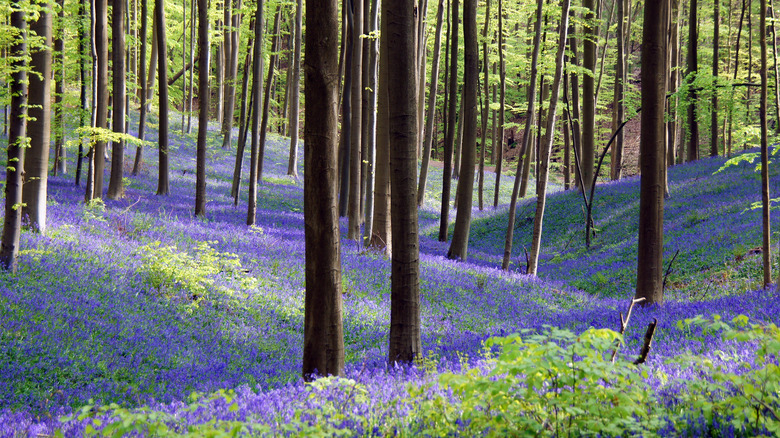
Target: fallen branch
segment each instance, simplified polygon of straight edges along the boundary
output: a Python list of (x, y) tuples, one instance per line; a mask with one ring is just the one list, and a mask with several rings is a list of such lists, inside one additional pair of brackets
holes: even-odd
[(667, 278), (671, 271), (672, 265), (679, 253), (679, 248), (675, 253), (668, 266), (663, 278), (662, 287), (662, 291), (664, 291), (667, 283)]
[(657, 319), (654, 318), (652, 323), (649, 324), (644, 339), (644, 343), (642, 349), (638, 358), (634, 362), (635, 366), (644, 363), (646, 360), (651, 348), (652, 340), (657, 323)]
[[(622, 336), (625, 332), (626, 328), (631, 316), (632, 310), (635, 304), (645, 301), (645, 297), (640, 297), (632, 300), (628, 309), (627, 314), (625, 320), (621, 311), (620, 314), (620, 328), (619, 332)], [(611, 362), (614, 363), (616, 358), (616, 356), (620, 343), (618, 342), (613, 351), (611, 358)]]

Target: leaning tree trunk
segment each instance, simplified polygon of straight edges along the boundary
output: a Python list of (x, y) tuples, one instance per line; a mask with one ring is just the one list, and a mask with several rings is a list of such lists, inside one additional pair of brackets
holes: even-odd
[(195, 216), (200, 217), (205, 217), (206, 193), (206, 150), (208, 138), (208, 111), (210, 106), (209, 79), (209, 50), (210, 46), (209, 37), (208, 0), (198, 0), (198, 23), (199, 55), (200, 63), (198, 77), (199, 103), (197, 148), (196, 149), (196, 177)]
[[(393, 249), (391, 267), (391, 309), (388, 359), (390, 363), (402, 362), (410, 364), (422, 355), (421, 336), (419, 276), (419, 236), (416, 200), (416, 179), (417, 161), (416, 152), (418, 143), (417, 90), (408, 84), (416, 84), (416, 70), (414, 38), (414, 0), (383, 1), (382, 21), (387, 20), (388, 76), (394, 78), (388, 89), (389, 118), (390, 154), (392, 197), (392, 221)], [(476, 6), (477, 0), (469, 0)]]
[[(113, 133), (124, 134), (126, 109), (125, 55), (124, 0), (113, 1), (112, 14), (112, 91), (113, 95), (112, 124)], [(111, 171), (107, 197), (111, 199), (117, 199), (124, 195), (123, 180), (124, 158), (124, 145), (122, 141), (113, 142), (112, 148)]]
[(434, 132), (434, 127), (436, 104), (437, 89), (439, 72), (439, 65), (441, 46), (441, 40), (443, 24), (444, 0), (439, 0), (437, 16), (437, 20), (434, 44), (430, 91), (428, 97), (428, 103), (425, 130), (422, 159), (419, 178), (417, 196), (417, 202), (418, 206), (422, 206), (424, 201), (426, 184), (432, 146), (435, 139)]
[[(344, 355), (339, 221), (337, 208), (338, 90), (338, 8), (336, 0), (308, 0), (306, 15), (305, 95), (306, 99), (304, 129), (304, 206), (306, 262), (306, 284), (303, 359), (302, 373), (305, 379), (313, 379), (316, 375), (339, 375), (344, 373)], [(262, 28), (262, 20), (258, 20), (257, 29)]]
[(31, 70), (37, 74), (28, 75), (28, 113), (29, 117), (27, 134), (30, 140), (24, 163), (24, 182), (22, 215), (29, 220), (30, 228), (41, 233), (45, 232), (46, 228), (48, 168), (50, 149), (51, 115), (51, 98), (50, 94), (51, 84), (52, 58), (51, 50), (52, 40), (52, 16), (50, 11), (51, 3), (47, 1), (44, 5), (37, 20), (30, 23), (30, 30), (43, 39), (41, 47), (31, 53)]
[(449, 76), (449, 104), (447, 116), (447, 131), (444, 145), (443, 176), (441, 202), (440, 225), (438, 240), (445, 243), (448, 239), (448, 234), (452, 171), (452, 159), (455, 140), (455, 132), (458, 100), (457, 96), (458, 80), (458, 61), (457, 63), (458, 43), (459, 0), (452, 0), (452, 14), (450, 38), (450, 52), (451, 54)]
[(532, 239), (531, 249), (528, 264), (527, 274), (536, 276), (537, 272), (545, 209), (550, 156), (555, 135), (554, 131), (556, 118), (556, 113), (562, 76), (568, 26), (569, 10), (569, 0), (564, 0), (562, 5), (558, 51), (556, 57), (556, 65), (552, 88), (550, 92), (550, 98), (544, 142), (539, 149), (540, 158), (537, 173), (537, 200)]
[(9, 81), (10, 106), (6, 171), (4, 224), (0, 244), (0, 266), (8, 271), (16, 273), (22, 222), (22, 209), (18, 207), (22, 202), (22, 176), (24, 165), (26, 136), (27, 104), (27, 71), (24, 59), (27, 57), (27, 24), (23, 7), (18, 0), (14, 0), (11, 4), (10, 25), (20, 33), (11, 45), (9, 52), (13, 60), (11, 64), (14, 68)]
[(635, 298), (645, 298), (643, 305), (663, 302), (663, 225), (665, 160), (664, 131), (665, 86), (666, 82), (665, 67), (666, 56), (665, 33), (665, 20), (661, 19), (668, 7), (668, 0), (645, 3), (641, 63), (642, 103), (640, 143), (641, 167), (637, 270)]
[(298, 154), (299, 120), (300, 102), (299, 104), (300, 82), (300, 64), (301, 60), (302, 30), (302, 18), (303, 0), (297, 0), (294, 36), (294, 54), (292, 72), (292, 87), (290, 93), (290, 112), (289, 116), (290, 148), (287, 174), (293, 176), (297, 177), (298, 173), (297, 168)]
[(462, 151), (461, 177), (458, 182), (458, 207), (453, 237), (447, 256), (448, 258), (466, 261), (471, 218), (476, 150), (477, 97), (478, 89), (478, 57), (476, 19), (476, 6), (477, 0), (465, 0), (464, 5), (463, 17), (464, 29), (464, 111), (464, 129)]
[[(531, 129), (535, 122), (535, 109), (536, 91), (538, 71), (538, 62), (541, 44), (543, 10), (544, 0), (537, 0), (536, 19), (534, 27), (534, 46), (532, 56), (529, 87), (528, 92), (528, 105), (526, 113), (526, 124), (524, 132), (522, 151), (520, 157), (522, 157), (531, 148)], [(502, 270), (508, 270), (511, 256), (517, 204), (518, 197), (520, 192), (521, 175), (523, 166), (523, 160), (519, 158), (508, 214), (508, 222), (505, 240), (504, 253), (502, 261)]]

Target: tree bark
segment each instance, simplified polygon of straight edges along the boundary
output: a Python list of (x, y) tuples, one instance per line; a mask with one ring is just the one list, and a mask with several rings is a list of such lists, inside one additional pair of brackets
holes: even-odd
[(687, 161), (694, 161), (698, 159), (699, 132), (698, 128), (697, 93), (693, 84), (698, 71), (698, 48), (697, 13), (698, 11), (697, 0), (691, 0), (690, 4), (689, 17), (688, 53), (687, 54), (687, 75), (690, 86), (689, 103), (687, 112), (688, 118), (688, 126), (689, 140), (687, 152)]
[(584, 185), (583, 190), (588, 193), (593, 180), (595, 147), (595, 112), (596, 108), (595, 85), (596, 63), (596, 42), (598, 29), (594, 21), (598, 19), (596, 12), (596, 5), (594, 0), (583, 0), (582, 5), (585, 10), (584, 15), (585, 24), (583, 31), (584, 36), (583, 47), (583, 68), (591, 73), (585, 74), (582, 81), (582, 137), (581, 146), (582, 150), (580, 156), (582, 177)]
[[(339, 375), (344, 373), (344, 354), (339, 220), (337, 208), (338, 88), (338, 8), (336, 0), (307, 0), (306, 5), (306, 56), (304, 61), (306, 102), (304, 128), (304, 210), (306, 249), (306, 283), (304, 339), (302, 372), (305, 379), (313, 379), (315, 373), (322, 375)], [(258, 19), (257, 28), (262, 28), (262, 19)]]
[(209, 52), (210, 48), (209, 33), (208, 0), (198, 0), (198, 45), (200, 61), (198, 80), (199, 99), (198, 132), (196, 154), (196, 190), (194, 215), (198, 217), (205, 217), (206, 209), (206, 152), (208, 137), (208, 116), (210, 104), (209, 81)]
[(464, 129), (462, 151), (461, 176), (458, 182), (458, 207), (453, 238), (447, 256), (449, 258), (463, 261), (467, 260), (468, 241), (471, 222), (474, 176), (474, 168), (476, 157), (476, 137), (478, 78), (478, 58), (476, 12), (476, 6), (477, 0), (465, 0), (463, 13), (464, 33)]
[[(377, 248), (384, 248), (386, 255), (391, 256), (393, 246), (391, 220), (390, 152), (389, 123), (389, 68), (387, 20), (383, 14), (380, 33), (379, 80), (377, 91), (376, 164), (375, 205), (374, 219), (372, 227), (371, 246)], [(385, 3), (389, 0), (381, 0), (383, 12), (385, 9)]]
[[(375, 193), (376, 141), (377, 117), (376, 113), (377, 101), (377, 65), (378, 57), (376, 36), (367, 40), (368, 46), (368, 58), (364, 61), (368, 63), (368, 84), (365, 88), (368, 92), (368, 105), (365, 110), (368, 114), (364, 138), (367, 154), (366, 161), (366, 187), (364, 213), (364, 244), (369, 247), (373, 233)], [(370, 1), (370, 7), (367, 33), (375, 35), (378, 30), (379, 0)]]
[(65, 72), (64, 43), (64, 36), (66, 28), (64, 24), (64, 0), (58, 0), (58, 24), (56, 38), (54, 41), (55, 65), (54, 79), (56, 84), (55, 88), (54, 119), (55, 126), (54, 130), (55, 138), (55, 153), (53, 171), (53, 176), (67, 173), (67, 152), (64, 146), (64, 130), (63, 103)]
[(227, 34), (225, 38), (229, 39), (230, 43), (230, 49), (227, 57), (229, 61), (226, 69), (225, 88), (225, 103), (222, 127), (223, 141), (222, 148), (228, 148), (231, 146), (235, 107), (236, 91), (236, 84), (238, 72), (239, 43), (240, 39), (239, 35), (241, 0), (236, 1), (235, 9), (230, 8), (232, 12), (229, 15), (231, 25), (231, 29)]
[[(108, 105), (108, 40), (107, 17), (107, 0), (95, 0), (95, 47), (97, 58), (95, 120), (95, 127), (107, 129)], [(97, 198), (102, 198), (106, 143), (98, 140), (92, 149), (93, 174), (92, 185), (87, 187), (87, 201)]]
[(263, 48), (264, 0), (258, 0), (255, 12), (255, 33), (254, 37), (252, 77), (253, 77), (253, 99), (251, 111), (252, 113), (250, 167), (250, 175), (249, 180), (247, 217), (246, 224), (250, 226), (254, 225), (256, 221), (256, 213), (258, 170), (258, 158), (260, 146), (260, 130), (261, 116), (260, 97), (263, 91), (262, 87), (263, 59), (262, 46)]
[(351, 104), (350, 157), (348, 215), (348, 227), (347, 238), (356, 241), (360, 241), (361, 199), (361, 172), (362, 158), (361, 154), (362, 114), (362, 68), (363, 42), (362, 38), (363, 30), (363, 0), (352, 0), (352, 10), (348, 12), (351, 16), (352, 28), (352, 59)]
[(769, 168), (768, 150), (767, 101), (768, 89), (767, 68), (768, 64), (767, 57), (767, 40), (766, 27), (767, 0), (760, 0), (760, 28), (759, 32), (760, 48), (760, 60), (761, 66), (759, 71), (761, 83), (759, 111), (761, 135), (760, 142), (761, 156), (762, 196), (762, 251), (763, 273), (763, 287), (767, 288), (771, 283), (771, 235), (769, 179), (768, 166)]
[[(145, 139), (145, 123), (147, 111), (147, 102), (148, 94), (146, 77), (147, 73), (146, 61), (147, 45), (148, 21), (148, 0), (141, 0), (142, 4), (141, 21), (141, 33), (140, 38), (141, 42), (140, 57), (140, 71), (139, 75), (140, 89), (140, 101), (138, 137), (141, 141)], [(133, 177), (139, 173), (143, 160), (143, 146), (139, 144), (136, 148), (135, 156), (132, 173)]]
[(478, 186), (478, 206), (481, 212), (484, 208), (483, 196), (484, 186), (484, 174), (485, 152), (487, 144), (488, 119), (490, 110), (489, 83), (489, 66), (487, 36), (488, 32), (491, 4), (490, 0), (486, 0), (485, 20), (482, 35), (482, 57), (483, 81), (484, 79), (482, 94), (483, 98), (481, 116), (482, 129), (481, 138)]
[(645, 298), (643, 305), (663, 302), (663, 226), (665, 149), (664, 144), (665, 66), (667, 48), (665, 44), (665, 20), (661, 19), (669, 5), (668, 0), (661, 0), (657, 2), (647, 2), (645, 6), (641, 61), (642, 102), (640, 148), (641, 160), (640, 199), (636, 290), (635, 298)]
[[(124, 134), (126, 110), (125, 53), (124, 0), (114, 0), (112, 10), (112, 92), (113, 96), (112, 123), (112, 129), (114, 133)], [(124, 157), (124, 146), (123, 141), (112, 143), (111, 173), (107, 195), (108, 199), (117, 199), (123, 196), (124, 192), (123, 181)]]
[(438, 238), (439, 242), (446, 242), (448, 238), (449, 217), (451, 189), (452, 167), (452, 160), (455, 137), (456, 122), (458, 99), (458, 64), (457, 60), (458, 44), (459, 0), (452, 0), (452, 8), (451, 31), (449, 32), (451, 56), (449, 70), (449, 104), (447, 116), (447, 129), (444, 147), (443, 172), (440, 221), (440, 226)]
[[(88, 60), (87, 36), (90, 32), (86, 29), (90, 22), (87, 11), (86, 0), (81, 0), (79, 4), (79, 50), (80, 58), (79, 62), (80, 78), (80, 113), (79, 122), (80, 126), (87, 126), (87, 119), (90, 112), (87, 94), (87, 58)], [(84, 141), (83, 137), (79, 137), (78, 152), (76, 159), (76, 172), (74, 184), (79, 187), (82, 171), (82, 162), (84, 154), (83, 145)]]
[(158, 180), (157, 195), (169, 195), (169, 159), (168, 155), (169, 143), (169, 103), (167, 77), (167, 44), (164, 5), (164, 0), (155, 0), (155, 22), (158, 30), (157, 35), (158, 64), (157, 68), (159, 76), (159, 132), (158, 137), (159, 155)]
[(299, 104), (301, 51), (302, 41), (302, 18), (303, 0), (297, 0), (294, 36), (294, 52), (292, 72), (292, 87), (290, 93), (290, 115), (289, 120), (290, 142), (290, 149), (287, 174), (293, 176), (297, 177), (298, 173), (297, 169), (298, 153), (299, 121), (300, 102)]
[[(710, 156), (717, 156), (719, 153), (718, 126), (718, 94), (717, 87), (714, 87), (712, 93), (711, 123), (710, 130)], [(713, 49), (712, 72), (714, 83), (717, 85), (719, 59), (720, 7), (720, 0), (714, 0), (714, 15)]]
[[(616, 73), (615, 77), (613, 109), (615, 116), (613, 126), (613, 132), (616, 132), (618, 127), (622, 124), (624, 117), (624, 87), (626, 79), (625, 68), (625, 34), (624, 29), (625, 15), (624, 0), (616, 0), (617, 5), (616, 56)], [(619, 180), (622, 176), (623, 154), (623, 142), (624, 136), (622, 130), (620, 130), (613, 144), (611, 154), (611, 180)]]
[[(393, 249), (391, 267), (391, 310), (388, 359), (390, 363), (411, 363), (422, 354), (421, 337), (419, 275), (419, 235), (416, 202), (416, 151), (418, 143), (417, 90), (408, 84), (416, 84), (416, 78), (414, 0), (383, 1), (382, 21), (387, 20), (388, 76), (394, 78), (388, 89), (389, 116), (390, 156), (392, 195), (392, 223)], [(467, 0), (473, 2), (475, 11), (476, 0)]]
[(271, 98), (270, 93), (273, 87), (274, 76), (280, 41), (280, 27), (282, 7), (278, 5), (275, 17), (273, 36), (272, 51), (270, 58), (269, 66), (264, 93), (262, 117), (257, 159), (257, 172), (256, 177), (258, 183), (262, 183), (262, 177), (266, 138), (270, 114), (269, 107)]
[(255, 24), (254, 19), (251, 19), (249, 27), (249, 39), (247, 52), (243, 69), (242, 87), (241, 98), (240, 111), (239, 132), (233, 176), (231, 188), (231, 195), (234, 199), (234, 205), (238, 206), (239, 194), (239, 190), (241, 179), (243, 162), (250, 114), (248, 108), (255, 99), (255, 90), (249, 90), (250, 67), (253, 60)]

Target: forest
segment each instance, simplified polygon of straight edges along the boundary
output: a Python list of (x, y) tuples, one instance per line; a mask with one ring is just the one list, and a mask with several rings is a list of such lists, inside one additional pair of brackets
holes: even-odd
[(0, 152), (4, 219), (0, 241), (0, 437), (474, 436), (731, 437), (780, 436), (780, 316), (777, 195), (780, 179), (775, 160), (780, 142), (780, 81), (774, 0), (109, 0), (0, 0)]

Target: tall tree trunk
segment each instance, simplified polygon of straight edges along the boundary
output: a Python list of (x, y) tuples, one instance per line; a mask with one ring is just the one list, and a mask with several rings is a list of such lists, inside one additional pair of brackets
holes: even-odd
[[(87, 72), (88, 46), (87, 36), (89, 33), (86, 28), (90, 25), (90, 21), (87, 10), (86, 0), (82, 0), (79, 4), (79, 50), (80, 58), (79, 62), (80, 78), (80, 126), (88, 126), (87, 118), (90, 112), (87, 94)], [(76, 160), (76, 165), (75, 186), (80, 185), (80, 181), (82, 168), (82, 161), (84, 154), (83, 146), (84, 142), (83, 136), (80, 136), (78, 146), (78, 152)]]
[(774, 100), (777, 118), (775, 125), (775, 130), (776, 134), (780, 134), (780, 77), (778, 65), (777, 37), (775, 24), (776, 20), (775, 15), (774, 0), (773, 0), (770, 6), (772, 20), (770, 25), (771, 29), (773, 49), (773, 68), (775, 87), (775, 91)]
[[(713, 49), (712, 72), (714, 83), (717, 85), (719, 58), (720, 9), (720, 0), (714, 0), (714, 15), (713, 19), (714, 23), (713, 42)], [(717, 87), (712, 90), (711, 126), (710, 127), (710, 156), (716, 156), (719, 154), (718, 127), (718, 93)]]
[(299, 105), (301, 48), (302, 42), (302, 14), (303, 4), (302, 0), (297, 0), (294, 36), (294, 52), (291, 83), (290, 100), (289, 128), (290, 134), (290, 149), (287, 174), (293, 176), (297, 177), (298, 173), (297, 169), (298, 155), (299, 119), (300, 103)]
[(441, 203), (440, 224), (438, 239), (441, 242), (446, 242), (448, 238), (449, 215), (450, 205), (452, 169), (452, 159), (455, 140), (455, 127), (457, 113), (458, 64), (457, 60), (458, 44), (459, 0), (452, 0), (452, 7), (451, 32), (449, 32), (451, 57), (449, 69), (449, 97), (447, 119), (447, 128), (444, 146), (443, 175)]
[[(108, 105), (108, 46), (107, 11), (107, 0), (95, 0), (95, 47), (97, 58), (95, 120), (95, 127), (107, 129)], [(87, 197), (89, 201), (94, 198), (103, 198), (103, 179), (104, 175), (106, 142), (98, 141), (93, 147), (92, 155), (93, 173), (92, 185), (87, 187), (87, 191), (92, 195)]]
[(643, 305), (663, 302), (663, 229), (665, 152), (664, 143), (665, 72), (666, 51), (665, 38), (665, 20), (659, 18), (665, 16), (669, 4), (668, 0), (661, 0), (657, 2), (646, 2), (644, 12), (644, 21), (641, 60), (642, 103), (640, 149), (641, 170), (636, 293), (635, 298), (645, 298)]
[(188, 79), (189, 86), (187, 92), (187, 126), (186, 131), (189, 135), (192, 131), (193, 100), (194, 92), (194, 80), (195, 48), (194, 44), (195, 38), (195, 25), (194, 25), (196, 18), (196, 1), (192, 0), (190, 2), (190, 22), (193, 23), (190, 27), (189, 63), (193, 66), (189, 71), (189, 81)]
[(27, 57), (27, 23), (25, 17), (24, 7), (19, 0), (13, 0), (11, 4), (10, 25), (19, 32), (10, 47), (9, 51), (14, 69), (10, 76), (9, 91), (10, 97), (10, 106), (6, 171), (4, 224), (0, 244), (0, 265), (7, 271), (16, 272), (22, 222), (22, 209), (18, 207), (22, 202), (23, 183), (22, 178), (25, 155), (27, 111), (27, 71), (24, 59)]
[(52, 34), (52, 27), (51, 2), (47, 1), (41, 10), (38, 19), (30, 23), (30, 30), (43, 39), (42, 46), (31, 52), (31, 70), (37, 74), (28, 75), (28, 114), (30, 118), (27, 131), (30, 141), (24, 162), (24, 189), (22, 195), (24, 206), (21, 214), (28, 219), (31, 229), (41, 233), (45, 233), (46, 227), (48, 169), (50, 152), (51, 110)]
[(687, 109), (689, 141), (687, 152), (687, 161), (694, 161), (698, 159), (699, 132), (698, 127), (697, 93), (693, 84), (698, 71), (698, 48), (697, 13), (698, 11), (697, 0), (691, 0), (689, 14), (689, 30), (688, 41), (687, 64), (687, 71), (686, 75), (689, 79), (690, 89), (688, 111)]
[[(142, 4), (141, 21), (141, 28), (140, 71), (139, 75), (140, 89), (140, 107), (138, 137), (141, 141), (145, 139), (145, 124), (148, 105), (147, 106), (148, 93), (146, 76), (147, 76), (146, 58), (147, 50), (148, 16), (148, 0), (141, 0)], [(136, 148), (136, 151), (132, 173), (133, 177), (139, 173), (143, 160), (143, 147), (140, 143)]]
[[(115, 133), (123, 134), (125, 126), (126, 104), (125, 59), (125, 38), (124, 17), (125, 13), (124, 6), (124, 0), (114, 0), (112, 10), (112, 91), (113, 95), (112, 128)], [(124, 156), (124, 148), (123, 141), (113, 142), (112, 149), (111, 172), (107, 195), (108, 199), (117, 199), (123, 196), (124, 191), (123, 182)]]
[(237, 0), (234, 8), (229, 16), (230, 17), (231, 29), (226, 37), (230, 42), (230, 47), (228, 59), (229, 61), (226, 70), (225, 103), (222, 127), (223, 139), (223, 148), (230, 148), (234, 121), (236, 90), (236, 84), (238, 72), (239, 46), (240, 37), (239, 34), (240, 18), (241, 0)]
[(167, 45), (164, 4), (164, 0), (155, 0), (155, 23), (158, 30), (157, 35), (159, 87), (159, 142), (159, 159), (157, 195), (169, 195), (169, 158), (168, 153), (169, 147), (169, 113), (168, 109), (169, 105), (167, 73)]
[[(392, 251), (391, 202), (390, 167), (389, 106), (389, 78), (388, 33), (386, 15), (382, 15), (380, 35), (379, 76), (377, 99), (376, 140), (376, 163), (375, 204), (374, 220), (372, 227), (371, 246), (377, 248), (383, 248), (388, 256), (392, 256)], [(385, 3), (389, 0), (381, 0), (382, 11), (385, 11)]]
[(617, 130), (624, 120), (624, 87), (626, 79), (625, 69), (626, 65), (625, 60), (625, 32), (624, 27), (625, 19), (624, 0), (616, 0), (617, 6), (616, 55), (616, 72), (614, 90), (613, 112), (615, 116), (613, 126), (613, 131), (618, 133), (612, 146), (611, 155), (611, 180), (617, 180), (622, 177), (623, 157), (623, 143), (624, 135), (622, 130)]
[[(666, 42), (670, 48), (669, 69), (668, 88), (669, 92), (674, 93), (677, 91), (680, 83), (680, 74), (678, 69), (680, 56), (680, 41), (681, 15), (682, 7), (679, 0), (670, 0), (671, 16), (669, 30), (669, 37)], [(666, 100), (668, 119), (666, 126), (666, 139), (667, 155), (666, 160), (667, 166), (671, 166), (675, 164), (677, 160), (677, 147), (678, 139), (677, 132), (678, 128), (677, 101), (677, 97), (673, 96)]]
[[(339, 80), (337, 55), (338, 9), (336, 0), (307, 0), (306, 5), (306, 25), (305, 90), (306, 94), (304, 140), (304, 208), (306, 251), (306, 283), (303, 361), (303, 377), (312, 380), (315, 372), (321, 375), (339, 375), (344, 373), (344, 355), (339, 221), (337, 209), (338, 88)], [(262, 29), (262, 21), (258, 19), (257, 27)]]
[(280, 39), (280, 27), (282, 7), (277, 5), (274, 25), (272, 49), (264, 93), (262, 116), (262, 120), (260, 130), (260, 134), (257, 159), (257, 172), (256, 176), (258, 184), (262, 182), (263, 164), (264, 158), (266, 137), (268, 128), (268, 123), (270, 115), (269, 107), (271, 98), (270, 93), (273, 87), (273, 83), (274, 79), (276, 62), (278, 57)]
[(458, 182), (457, 194), (459, 207), (457, 211), (453, 238), (447, 256), (451, 259), (466, 261), (471, 220), (476, 148), (477, 98), (479, 78), (476, 13), (476, 6), (477, 0), (465, 0), (463, 13), (464, 33), (464, 109), (464, 129), (462, 151), (461, 177)]
[(67, 154), (64, 145), (64, 130), (63, 103), (65, 72), (64, 47), (64, 42), (66, 27), (64, 21), (64, 0), (58, 0), (58, 23), (56, 37), (54, 41), (55, 65), (54, 79), (56, 84), (55, 89), (54, 115), (55, 153), (53, 171), (54, 176), (67, 173)]
[(432, 146), (435, 139), (434, 132), (434, 127), (439, 70), (439, 64), (440, 58), (444, 8), (445, 8), (444, 0), (439, 0), (437, 12), (437, 22), (434, 40), (433, 59), (431, 69), (431, 79), (427, 111), (421, 168), (419, 178), (417, 196), (417, 205), (422, 206), (424, 202), (426, 184)]
[(583, 32), (584, 36), (583, 47), (583, 68), (591, 73), (583, 75), (582, 86), (582, 137), (581, 146), (582, 150), (580, 156), (582, 177), (584, 185), (583, 190), (588, 192), (592, 183), (594, 175), (595, 133), (595, 112), (596, 108), (595, 85), (596, 61), (596, 43), (598, 28), (594, 21), (598, 19), (596, 12), (596, 5), (594, 0), (583, 0), (582, 5), (585, 10), (583, 17), (585, 21)]
[(260, 97), (263, 91), (262, 85), (263, 61), (263, 55), (262, 50), (263, 46), (264, 4), (264, 0), (258, 0), (255, 12), (255, 31), (254, 38), (252, 75), (253, 79), (253, 94), (254, 98), (252, 102), (251, 113), (252, 111), (251, 132), (250, 175), (249, 179), (247, 220), (246, 222), (248, 226), (254, 225), (256, 221), (256, 213), (258, 170), (258, 158), (260, 146), (260, 132), (261, 116)]
[(564, 58), (567, 36), (570, 0), (562, 0), (561, 19), (559, 27), (559, 41), (552, 87), (550, 91), (550, 98), (544, 142), (539, 149), (540, 164), (537, 170), (537, 199), (531, 249), (527, 273), (534, 276), (537, 274), (538, 262), (541, 246), (541, 241), (545, 209), (550, 157), (555, 133), (556, 112), (560, 91), (561, 80), (563, 75)]
[(502, 270), (508, 270), (511, 257), (517, 202), (520, 191), (521, 174), (523, 166), (523, 157), (531, 146), (531, 131), (534, 124), (536, 91), (538, 72), (538, 62), (541, 45), (542, 24), (544, 0), (537, 0), (536, 19), (534, 27), (534, 43), (531, 62), (530, 81), (528, 91), (528, 104), (526, 114), (526, 122), (523, 139), (523, 144), (521, 153), (517, 168), (508, 214), (508, 222), (505, 240), (504, 253), (502, 261)]
[(486, 0), (485, 20), (482, 35), (483, 81), (484, 79), (483, 90), (483, 104), (481, 114), (481, 118), (482, 126), (479, 168), (478, 195), (478, 206), (480, 211), (484, 209), (483, 195), (484, 187), (484, 174), (485, 152), (487, 144), (488, 119), (490, 110), (489, 83), (489, 66), (487, 37), (489, 25), (490, 11), (491, 1)]
[[(571, 94), (571, 114), (573, 118), (572, 131), (572, 144), (576, 151), (575, 157), (582, 157), (581, 149), (582, 145), (581, 118), (579, 93), (580, 93), (579, 77), (576, 69), (569, 74), (569, 79)], [(577, 51), (576, 27), (572, 18), (574, 11), (570, 9), (570, 19), (569, 40), (568, 42), (571, 55), (568, 55), (568, 62), (575, 67), (579, 67)], [(580, 162), (573, 165), (575, 174), (574, 183), (575, 187), (580, 187), (582, 178), (580, 174), (581, 172), (582, 163)]]
[(387, 20), (388, 76), (394, 78), (388, 89), (389, 116), (390, 156), (392, 195), (392, 224), (393, 246), (391, 269), (391, 308), (388, 359), (390, 363), (411, 363), (422, 355), (419, 278), (419, 235), (416, 202), (416, 172), (417, 166), (416, 151), (418, 143), (417, 90), (408, 84), (416, 84), (416, 70), (414, 36), (414, 0), (383, 1), (382, 21)]
[[(348, 216), (350, 181), (350, 164), (351, 154), (350, 150), (351, 144), (350, 139), (352, 124), (351, 109), (352, 101), (351, 96), (352, 88), (351, 84), (353, 79), (351, 64), (353, 61), (353, 40), (352, 36), (353, 28), (353, 17), (351, 13), (345, 12), (347, 17), (344, 29), (345, 49), (343, 84), (341, 111), (341, 122), (339, 158), (340, 185), (339, 208), (339, 216), (344, 217)], [(350, 0), (344, 0), (344, 6), (348, 12)]]
[(760, 58), (761, 66), (759, 71), (761, 83), (759, 111), (761, 133), (760, 146), (761, 151), (762, 201), (762, 251), (763, 273), (763, 285), (766, 289), (771, 283), (771, 247), (770, 208), (768, 147), (767, 104), (768, 87), (767, 70), (768, 65), (767, 56), (767, 41), (766, 26), (767, 0), (760, 0), (760, 28), (759, 32), (760, 48)]
[(494, 135), (497, 140), (493, 143), (498, 145), (496, 156), (496, 163), (495, 167), (496, 177), (494, 195), (494, 208), (498, 207), (503, 160), (504, 128), (506, 105), (506, 70), (503, 47), (504, 42), (503, 29), (503, 0), (498, 0), (498, 12), (499, 16), (498, 21), (499, 49), (499, 72), (500, 82), (498, 120), (498, 124), (496, 125)]
[(234, 205), (238, 206), (239, 194), (239, 189), (241, 180), (243, 161), (249, 121), (248, 107), (251, 107), (252, 102), (256, 99), (255, 94), (255, 90), (249, 90), (250, 68), (252, 64), (254, 45), (255, 22), (254, 19), (250, 20), (249, 31), (249, 41), (243, 71), (240, 111), (239, 132), (231, 190), (231, 195), (234, 199)]
[[(208, 140), (208, 119), (210, 103), (209, 73), (210, 69), (209, 60), (210, 43), (209, 38), (209, 27), (208, 0), (198, 0), (198, 32), (199, 64), (198, 83), (199, 97), (198, 130), (196, 153), (196, 190), (194, 215), (198, 217), (205, 217), (206, 209), (206, 151)], [(195, 25), (194, 21), (191, 25)]]
[(349, 240), (360, 241), (361, 199), (361, 170), (362, 158), (361, 154), (362, 114), (362, 67), (363, 43), (362, 39), (363, 29), (363, 0), (353, 0), (351, 13), (352, 31), (352, 62), (351, 105), (350, 158), (350, 183), (348, 204), (348, 229), (347, 236)]
[[(368, 46), (368, 56), (365, 61), (368, 65), (368, 83), (365, 88), (368, 92), (368, 104), (364, 111), (368, 113), (367, 126), (364, 132), (364, 141), (366, 145), (366, 186), (364, 214), (364, 244), (369, 247), (373, 233), (375, 195), (376, 140), (377, 118), (376, 112), (377, 102), (377, 72), (378, 48), (376, 38), (369, 38), (367, 42)], [(367, 33), (374, 35), (378, 30), (379, 0), (369, 1), (370, 7)]]

